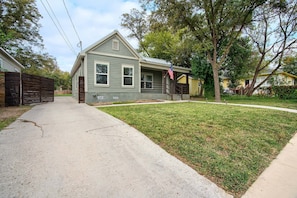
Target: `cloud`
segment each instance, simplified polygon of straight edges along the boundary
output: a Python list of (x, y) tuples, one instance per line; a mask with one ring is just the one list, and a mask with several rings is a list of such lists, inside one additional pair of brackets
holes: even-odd
[[(85, 48), (102, 38), (116, 29), (120, 31), (125, 37), (130, 33), (126, 30), (123, 30), (120, 25), (121, 21), (121, 15), (124, 13), (129, 13), (132, 8), (141, 8), (137, 0), (87, 0), (89, 1), (81, 0), (65, 0), (65, 3), (80, 38), (83, 44), (83, 48)], [(78, 53), (79, 53), (80, 49), (77, 45), (79, 41), (67, 14), (63, 1), (51, 1), (41, 0), (36, 2), (39, 11), (43, 17), (40, 21), (41, 25), (40, 33), (43, 38), (46, 52), (56, 57), (59, 67), (64, 71), (70, 71)], [(48, 1), (55, 14), (55, 16), (51, 13), (53, 19), (57, 18), (65, 33), (68, 39), (75, 51), (75, 54), (67, 44), (59, 32), (42, 4), (42, 1), (44, 3), (50, 13), (51, 11), (47, 3)], [(137, 43), (135, 39), (128, 39), (128, 40), (132, 46), (137, 47)], [(59, 26), (57, 21), (55, 25)]]

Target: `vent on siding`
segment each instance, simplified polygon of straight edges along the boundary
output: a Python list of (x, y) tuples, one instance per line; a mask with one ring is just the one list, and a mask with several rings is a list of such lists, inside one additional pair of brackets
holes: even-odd
[(119, 40), (114, 39), (112, 42), (112, 49), (115, 50), (119, 50)]

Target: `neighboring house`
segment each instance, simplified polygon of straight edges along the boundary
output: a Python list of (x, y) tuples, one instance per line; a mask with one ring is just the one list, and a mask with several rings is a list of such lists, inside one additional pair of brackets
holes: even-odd
[[(270, 77), (272, 78), (269, 79), (258, 88), (253, 94), (265, 94), (266, 92), (266, 88), (273, 86), (271, 85), (278, 86), (288, 86), (297, 85), (297, 76), (291, 74), (280, 70), (281, 71), (274, 72), (276, 73)], [(242, 80), (239, 80), (240, 84), (237, 88), (243, 87), (244, 88), (251, 84), (252, 80), (252, 78), (253, 77)], [(258, 77), (257, 77), (255, 86), (256, 86), (264, 80), (270, 73), (268, 72), (260, 74)], [(227, 78), (222, 78), (222, 81), (221, 86), (222, 84), (224, 90), (229, 90), (229, 84), (230, 80)]]
[[(22, 90), (20, 86), (21, 81), (20, 75), (21, 77), (21, 71), (24, 67), (15, 59), (8, 53), (2, 48), (0, 46), (0, 100), (0, 106), (6, 106), (10, 105), (12, 106), (19, 105), (21, 100), (22, 92)], [(6, 76), (12, 76), (13, 80), (7, 80), (10, 79)], [(9, 72), (13, 72), (14, 73), (9, 73)]]
[(9, 54), (2, 48), (0, 46), (0, 71), (5, 72), (19, 72), (19, 74), (24, 67), (22, 64), (21, 64)]
[(188, 83), (184, 85), (176, 83), (177, 77), (185, 73), (187, 77), (190, 72), (190, 68), (177, 67), (173, 66), (174, 76), (174, 80), (170, 80), (167, 70), (168, 71), (170, 64), (164, 60), (143, 57), (137, 53), (117, 30), (82, 51), (78, 56), (71, 71), (72, 83), (72, 95), (80, 102), (92, 103), (101, 102), (124, 101), (144, 99), (176, 99), (181, 98), (180, 86), (185, 86), (182, 98), (189, 98), (188, 89)]
[[(195, 79), (191, 76), (188, 77), (189, 83), (188, 81), (189, 85), (189, 92), (190, 96), (200, 96), (204, 94), (202, 88), (203, 81), (202, 83), (201, 79)], [(179, 82), (177, 83), (186, 84), (187, 82), (187, 75), (183, 74), (184, 75), (179, 76), (177, 80)]]
[[(267, 87), (271, 87), (272, 85), (277, 86), (289, 86), (296, 85), (297, 83), (297, 76), (291, 74), (283, 71), (276, 71), (274, 75), (272, 75), (270, 79), (269, 79), (258, 88), (253, 94), (264, 94), (266, 93), (266, 89)], [(269, 74), (270, 73), (265, 73), (261, 74), (257, 77), (255, 86), (256, 86), (264, 80)], [(246, 83), (243, 85), (247, 86), (252, 82), (252, 78), (248, 79), (247, 78), (244, 82)]]

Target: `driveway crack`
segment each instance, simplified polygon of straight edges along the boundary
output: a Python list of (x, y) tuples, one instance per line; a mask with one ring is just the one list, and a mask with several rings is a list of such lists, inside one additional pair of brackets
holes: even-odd
[(101, 127), (96, 128), (87, 130), (87, 131), (84, 132), (88, 133), (94, 131), (105, 129), (117, 127), (121, 126), (124, 124), (121, 124), (117, 125), (113, 125), (109, 126)]
[(17, 119), (20, 120), (22, 122), (26, 123), (30, 123), (35, 124), (33, 125), (39, 128), (40, 128), (40, 129), (42, 133), (41, 137), (44, 137), (44, 131), (42, 127), (42, 126), (39, 125), (35, 122), (30, 120), (22, 119)]

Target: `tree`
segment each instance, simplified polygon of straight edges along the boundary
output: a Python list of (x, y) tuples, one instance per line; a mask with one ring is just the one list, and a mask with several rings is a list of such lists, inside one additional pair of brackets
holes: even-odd
[(194, 78), (202, 80), (203, 83), (202, 84), (200, 96), (202, 96), (202, 91), (205, 90), (205, 96), (208, 97), (208, 96), (213, 97), (214, 93), (214, 84), (213, 77), (212, 68), (208, 61), (207, 60), (206, 55), (196, 54), (194, 56), (191, 61), (192, 67), (192, 73)]
[(284, 58), (283, 63), (283, 71), (285, 71), (286, 72), (294, 75), (297, 76), (297, 57), (296, 55), (294, 56), (288, 56)]
[(144, 48), (146, 48), (148, 53), (151, 57), (156, 58), (163, 59), (171, 62), (175, 65), (181, 66), (182, 67), (186, 67), (190, 68), (191, 64), (190, 62), (193, 50), (194, 45), (191, 41), (186, 32), (187, 31), (183, 29), (173, 33), (170, 29), (161, 28), (163, 29), (153, 31), (145, 35), (143, 40), (141, 44)]
[[(264, 83), (281, 67), (284, 57), (294, 48), (297, 41), (296, 37), (297, 31), (297, 0), (284, 0), (280, 1), (271, 1), (267, 2), (255, 10), (255, 16), (252, 25), (246, 28), (246, 32), (252, 40), (254, 48), (258, 53), (256, 57), (255, 56), (256, 63), (252, 81), (250, 84), (247, 94), (249, 96)], [(272, 72), (264, 79), (256, 85), (256, 80), (260, 73), (264, 71), (267, 67), (272, 67)]]
[(143, 6), (148, 5), (152, 12), (155, 18), (164, 17), (164, 21), (176, 28), (188, 28), (196, 39), (196, 42), (200, 42), (200, 51), (207, 53), (207, 58), (212, 67), (215, 92), (215, 100), (220, 101), (219, 71), (225, 61), (231, 47), (233, 43), (240, 35), (244, 26), (250, 22), (252, 18), (252, 14), (255, 9), (265, 1), (259, 0), (240, 0), (236, 1), (216, 0), (211, 1), (199, 0), (180, 1), (178, 0), (142, 0)]
[(141, 44), (146, 50), (150, 57), (162, 59), (169, 61), (171, 61), (173, 52), (173, 46), (177, 41), (178, 43), (177, 37), (167, 30), (161, 31), (159, 31), (151, 32), (144, 36), (144, 38)]
[(34, 50), (33, 49), (37, 47), (42, 47), (42, 39), (39, 33), (40, 24), (38, 23), (41, 16), (36, 6), (35, 0), (0, 0), (0, 46), (10, 53), (14, 57), (21, 63), (26, 67), (30, 67), (27, 62)]
[(35, 0), (0, 0), (0, 46), (3, 48), (21, 63), (25, 67), (24, 72), (30, 74), (38, 75), (47, 77), (54, 78), (55, 82), (55, 88), (63, 85), (69, 88), (71, 82), (69, 73), (60, 70), (54, 57), (53, 57), (47, 53), (42, 52), (43, 49), (42, 38), (39, 32), (39, 26), (40, 28), (39, 20), (41, 16), (36, 6)]
[(225, 76), (229, 77), (231, 82), (231, 87), (233, 88), (239, 85), (239, 80), (247, 76), (255, 68), (251, 67), (254, 65), (253, 62), (252, 56), (253, 52), (252, 50), (252, 46), (248, 37), (240, 37), (234, 41), (234, 43), (231, 47), (225, 62), (224, 63), (222, 67)]
[(144, 52), (148, 55), (150, 55), (149, 54), (146, 48), (142, 44), (143, 39), (145, 34), (149, 31), (149, 25), (146, 19), (147, 18), (146, 13), (144, 10), (140, 11), (134, 8), (130, 11), (130, 15), (129, 13), (125, 13), (122, 15), (121, 26), (127, 29), (131, 32), (128, 36), (128, 37), (137, 39), (139, 43), (139, 49), (137, 50)]
[(71, 78), (69, 72), (65, 72), (60, 70), (57, 64), (57, 62), (55, 58), (46, 53), (44, 53), (44, 54), (32, 57), (32, 62), (37, 62), (31, 65), (31, 67), (25, 68), (23, 72), (29, 74), (37, 75), (54, 79), (54, 83), (55, 89), (59, 89), (61, 87), (64, 89), (70, 89), (71, 85)]

